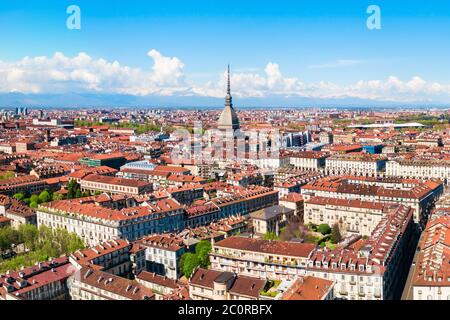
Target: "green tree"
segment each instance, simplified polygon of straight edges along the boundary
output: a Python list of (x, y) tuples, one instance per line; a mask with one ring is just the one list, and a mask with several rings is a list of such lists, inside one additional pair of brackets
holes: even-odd
[(39, 196), (37, 195), (34, 195), (30, 196), (30, 206), (33, 203), (39, 204), (40, 203)]
[(16, 200), (22, 201), (25, 197), (24, 193), (18, 193), (14, 194), (13, 198), (18, 199)]
[(183, 259), (183, 266), (182, 271), (185, 277), (189, 278), (192, 274), (195, 269), (200, 265), (200, 261), (197, 255), (193, 253), (185, 253)]
[(13, 248), (12, 247), (12, 245), (16, 245), (22, 243), (20, 233), (16, 230), (15, 230), (10, 227), (5, 227), (0, 229), (0, 248), (2, 251)]
[(55, 193), (57, 192), (53, 193), (52, 198), (53, 201), (63, 200), (64, 198), (63, 194), (59, 193)]
[(318, 228), (318, 230), (321, 234), (326, 235), (331, 233), (331, 227), (327, 224), (320, 224)]
[(21, 239), (27, 248), (31, 250), (35, 250), (36, 248), (36, 243), (39, 233), (38, 228), (35, 226), (31, 224), (21, 224), (18, 229), (18, 230), (21, 235)]
[(332, 228), (331, 235), (331, 239), (332, 243), (339, 243), (342, 239), (342, 238), (339, 227), (338, 223), (335, 223)]
[(0, 229), (0, 247), (2, 250), (10, 248), (12, 244), (24, 243), (31, 251), (19, 255), (13, 258), (0, 263), (0, 274), (7, 270), (16, 270), (23, 266), (31, 266), (37, 261), (44, 261), (51, 257), (58, 257), (62, 255), (66, 255), (72, 253), (77, 250), (84, 248), (84, 243), (76, 234), (68, 232), (66, 229), (57, 229), (53, 230), (43, 225), (38, 229), (31, 225), (25, 225), (20, 227), (17, 231), (10, 228), (4, 228)]
[(51, 196), (49, 192), (50, 191), (45, 190), (41, 192), (38, 197), (40, 202), (41, 203), (45, 203), (50, 201), (51, 200)]
[(196, 254), (198, 258), (200, 266), (204, 268), (206, 268), (209, 266), (210, 262), (209, 258), (209, 254), (212, 249), (211, 241), (203, 240), (196, 245)]
[(72, 199), (80, 197), (81, 195), (80, 185), (73, 179), (71, 179), (68, 183), (67, 189), (68, 191), (67, 197), (68, 199)]

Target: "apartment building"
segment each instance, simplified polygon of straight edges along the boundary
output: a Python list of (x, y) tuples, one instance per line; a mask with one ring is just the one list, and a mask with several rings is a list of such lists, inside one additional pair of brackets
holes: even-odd
[(200, 268), (197, 268), (189, 279), (189, 294), (191, 299), (196, 300), (260, 300), (260, 294), (266, 284), (266, 280), (245, 276), (237, 275), (231, 272), (225, 272)]
[(11, 219), (11, 224), (13, 228), (17, 228), (23, 224), (28, 224), (37, 225), (37, 215), (35, 209), (29, 207), (19, 202), (13, 202), (5, 211), (5, 217)]
[(17, 193), (32, 194), (39, 193), (43, 191), (47, 186), (46, 182), (33, 175), (29, 175), (27, 176), (20, 176), (0, 181), (0, 194), (10, 195), (11, 196)]
[(310, 276), (307, 276), (296, 279), (292, 285), (287, 291), (282, 294), (282, 300), (333, 300), (334, 296), (333, 297), (334, 281), (329, 280)]
[(233, 272), (239, 275), (273, 280), (294, 279), (299, 276), (305, 275), (307, 263), (316, 246), (312, 244), (289, 242), (282, 242), (240, 237), (229, 237), (214, 244), (210, 255), (211, 269), (220, 271)]
[(117, 194), (138, 195), (142, 194), (149, 193), (153, 190), (152, 184), (147, 182), (106, 176), (94, 174), (90, 174), (83, 178), (80, 182), (80, 186), (82, 191), (87, 191), (91, 193), (100, 192), (105, 192), (113, 194)]
[(106, 166), (99, 166), (95, 167), (91, 167), (78, 170), (75, 171), (69, 174), (68, 175), (69, 179), (77, 180), (76, 181), (77, 183), (81, 183), (81, 180), (87, 176), (93, 174), (113, 177), (117, 172), (117, 170)]
[(69, 298), (69, 293), (67, 281), (70, 276), (74, 274), (76, 270), (70, 263), (68, 257), (61, 257), (49, 261), (36, 263), (34, 266), (0, 275), (0, 300), (63, 300)]
[(326, 161), (325, 170), (328, 175), (350, 175), (365, 176), (376, 177), (385, 170), (387, 160), (384, 156), (366, 153), (349, 153), (347, 154), (338, 154), (327, 158)]
[(449, 262), (450, 256), (450, 215), (447, 209), (446, 213), (441, 215), (433, 214), (430, 219), (427, 225), (419, 245), (420, 251), (418, 259), (416, 263), (415, 269), (412, 281), (413, 300), (450, 300), (450, 266)]
[(400, 205), (386, 203), (355, 200), (351, 200), (335, 198), (316, 197), (312, 197), (304, 202), (304, 224), (317, 224), (315, 225), (326, 224), (333, 226), (336, 222), (339, 226), (339, 229), (342, 235), (358, 235), (367, 236), (371, 235), (374, 230), (384, 216), (390, 212), (401, 209)]
[(95, 246), (77, 251), (69, 256), (69, 261), (80, 270), (84, 266), (96, 266), (98, 270), (121, 276), (130, 276), (132, 263), (130, 258), (132, 245), (128, 240), (122, 239), (115, 239), (113, 240), (105, 241)]
[(428, 179), (433, 178), (442, 180), (446, 185), (450, 184), (450, 162), (443, 160), (439, 161), (430, 159), (428, 160), (391, 160), (387, 162), (386, 167), (386, 176), (400, 177), (407, 179)]
[(245, 216), (254, 211), (262, 209), (269, 206), (278, 204), (278, 191), (269, 188), (258, 186), (250, 186), (247, 188), (242, 188), (236, 187), (229, 189), (227, 188), (218, 193), (218, 197), (210, 201), (220, 209), (220, 216), (217, 218), (224, 218), (235, 215), (240, 215)]
[(415, 248), (414, 234), (413, 209), (402, 205), (401, 210), (385, 215), (367, 240), (362, 239), (355, 243), (344, 248), (338, 248), (334, 250), (318, 249), (312, 254), (308, 260), (307, 274), (312, 276), (330, 280), (336, 282), (332, 293), (336, 298), (354, 300), (387, 300), (400, 298)]
[(25, 205), (19, 201), (15, 199), (5, 195), (0, 195), (0, 217), (2, 216), (8, 220), (13, 228), (18, 228), (22, 224), (30, 224), (37, 225), (37, 218), (35, 210)]
[(297, 152), (289, 155), (289, 163), (297, 169), (306, 170), (310, 170), (317, 171), (325, 167), (326, 159), (330, 156), (328, 153), (312, 151), (304, 151), (302, 152)]
[(221, 219), (221, 210), (218, 206), (213, 203), (207, 203), (200, 205), (193, 205), (185, 208), (185, 228), (194, 228), (206, 225), (215, 221)]
[(279, 203), (279, 204), (283, 206), (294, 210), (294, 215), (302, 222), (303, 222), (304, 212), (304, 201), (303, 196), (299, 193), (292, 192), (290, 193), (289, 193), (285, 196), (280, 198)]
[(355, 176), (338, 176), (336, 177), (327, 177), (312, 182), (302, 187), (301, 193), (306, 200), (312, 197), (317, 196), (331, 198), (355, 200), (389, 203), (396, 203), (406, 205), (414, 209), (414, 221), (421, 224), (425, 223), (433, 205), (443, 192), (443, 182), (438, 180), (424, 180), (389, 178), (379, 178)]
[(124, 278), (89, 267), (83, 267), (74, 274), (68, 281), (69, 291), (70, 295), (73, 300), (155, 300), (155, 294), (150, 290), (136, 281)]
[(183, 239), (179, 238), (172, 234), (162, 234), (160, 235), (152, 235), (139, 240), (138, 243), (145, 247), (146, 271), (152, 272), (175, 280), (181, 277), (180, 262), (181, 256), (188, 251), (188, 247), (184, 244)]
[(142, 285), (152, 290), (155, 294), (156, 300), (162, 300), (165, 296), (170, 295), (181, 289), (186, 288), (186, 284), (178, 280), (167, 278), (169, 277), (159, 275), (153, 272), (143, 271), (136, 276), (136, 281)]
[(284, 228), (294, 217), (294, 210), (280, 205), (276, 205), (274, 206), (268, 207), (251, 213), (250, 216), (252, 221), (254, 233), (258, 235), (264, 235), (270, 232), (274, 233), (278, 236), (280, 232), (280, 229)]
[(119, 210), (106, 208), (94, 203), (89, 197), (84, 200), (62, 200), (40, 205), (37, 210), (37, 214), (38, 226), (45, 225), (51, 228), (64, 228), (79, 235), (89, 245), (96, 245), (101, 242), (118, 238), (123, 239), (134, 240), (149, 234), (169, 232), (180, 230), (183, 225), (183, 209), (179, 203), (172, 199), (167, 199), (151, 202), (146, 202), (146, 205), (126, 208)]

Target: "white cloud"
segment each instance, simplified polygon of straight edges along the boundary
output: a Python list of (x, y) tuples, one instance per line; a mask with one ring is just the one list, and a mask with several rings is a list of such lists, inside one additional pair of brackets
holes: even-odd
[[(209, 81), (205, 83), (194, 83), (184, 73), (184, 64), (179, 58), (165, 56), (153, 48), (147, 54), (154, 64), (147, 69), (135, 68), (123, 65), (116, 61), (111, 62), (101, 58), (95, 59), (82, 52), (71, 58), (59, 52), (50, 57), (27, 57), (15, 62), (0, 62), (0, 92), (45, 93), (88, 92), (117, 94), (169, 96), (173, 95), (190, 96), (202, 96), (222, 98), (226, 87), (226, 71), (220, 74), (218, 81)], [(402, 80), (394, 75), (381, 80), (358, 81), (351, 85), (342, 85), (330, 82), (306, 83), (298, 78), (284, 76), (278, 63), (270, 62), (262, 69), (243, 69), (239, 72), (232, 72), (232, 93), (237, 98), (277, 96), (320, 98), (324, 99), (349, 97), (384, 101), (413, 102), (427, 101), (444, 102), (450, 99), (450, 85), (446, 84), (426, 81), (419, 76), (415, 76), (408, 80)], [(337, 66), (350, 66), (361, 62), (361, 60), (338, 60)]]
[(110, 62), (103, 59), (94, 59), (82, 52), (72, 58), (66, 56), (62, 53), (58, 52), (51, 57), (44, 56), (32, 58), (26, 57), (16, 62), (0, 62), (0, 78), (5, 80), (0, 82), (0, 92), (47, 93), (84, 92), (114, 93), (140, 95), (154, 94), (169, 95), (183, 90), (185, 86), (183, 72), (184, 66), (178, 58), (165, 57), (155, 50), (150, 50), (147, 54), (154, 62), (152, 69), (148, 71), (121, 65), (118, 61)]

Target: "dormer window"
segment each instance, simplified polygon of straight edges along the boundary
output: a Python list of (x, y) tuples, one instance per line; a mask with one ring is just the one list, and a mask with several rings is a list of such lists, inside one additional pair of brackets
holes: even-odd
[(316, 261), (316, 267), (320, 267), (321, 265), (320, 261)]
[(345, 270), (346, 266), (345, 264), (341, 264), (341, 270)]
[(364, 270), (364, 265), (360, 265), (359, 267), (359, 271), (363, 272)]
[(337, 264), (333, 262), (332, 264), (332, 268), (335, 269), (337, 268)]

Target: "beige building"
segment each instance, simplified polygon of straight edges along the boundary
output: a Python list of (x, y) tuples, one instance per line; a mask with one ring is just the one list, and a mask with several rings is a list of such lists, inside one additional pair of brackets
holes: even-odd
[(303, 222), (304, 212), (304, 201), (303, 197), (300, 193), (292, 192), (279, 199), (279, 204), (283, 206), (294, 210), (294, 215), (302, 222)]
[(304, 223), (309, 224), (311, 223), (316, 225), (325, 224), (332, 226), (336, 223), (339, 225), (339, 229), (342, 235), (356, 235), (369, 236), (379, 223), (384, 216), (388, 213), (399, 209), (399, 205), (385, 203), (355, 200), (350, 200), (334, 198), (317, 197), (313, 197), (305, 201), (304, 205), (305, 209), (304, 214)]
[(315, 196), (342, 199), (401, 204), (414, 208), (414, 219), (416, 223), (426, 221), (433, 205), (443, 192), (443, 182), (436, 180), (420, 180), (393, 178), (379, 178), (355, 176), (338, 176), (319, 179), (306, 185), (301, 188), (301, 193), (306, 200)]
[(231, 272), (225, 272), (200, 268), (197, 268), (189, 280), (189, 294), (191, 299), (196, 300), (260, 300), (260, 292), (265, 288), (266, 280), (258, 279), (258, 278), (237, 275)]
[(142, 285), (152, 290), (155, 294), (156, 300), (162, 300), (167, 295), (171, 295), (176, 291), (186, 287), (187, 285), (179, 280), (171, 279), (165, 276), (159, 275), (153, 272), (141, 271), (136, 277), (136, 281)]
[(135, 240), (149, 234), (177, 231), (183, 226), (183, 209), (179, 203), (172, 199), (160, 200), (140, 206), (125, 208), (121, 210), (106, 208), (94, 203), (90, 198), (85, 198), (85, 201), (79, 199), (55, 201), (47, 204), (41, 204), (37, 210), (37, 216), (38, 226), (45, 225), (51, 228), (64, 228), (79, 235), (88, 245), (96, 245), (101, 242), (118, 238), (123, 239)]
[(69, 256), (70, 263), (79, 269), (85, 266), (96, 266), (99, 270), (121, 276), (129, 276), (131, 272), (131, 266), (130, 251), (132, 247), (132, 244), (126, 240), (120, 239), (113, 239), (115, 240), (106, 241), (92, 247), (77, 251)]
[(449, 266), (450, 252), (450, 216), (447, 211), (444, 215), (433, 215), (428, 223), (419, 246), (420, 248), (418, 260), (415, 267), (412, 283), (413, 300), (450, 300), (450, 270)]
[(105, 192), (113, 194), (118, 194), (137, 195), (151, 192), (153, 189), (152, 184), (147, 182), (136, 180), (127, 179), (105, 176), (101, 175), (91, 174), (81, 179), (80, 184), (81, 190), (91, 192), (91, 193), (98, 192)]
[(71, 265), (67, 257), (60, 257), (49, 261), (36, 263), (36, 265), (16, 271), (9, 271), (4, 274), (0, 275), (0, 300), (64, 300), (69, 298), (68, 283), (68, 278), (76, 272), (76, 268)]
[(305, 275), (307, 262), (315, 248), (315, 244), (310, 244), (290, 242), (271, 241), (240, 237), (229, 237), (214, 244), (210, 256), (211, 268), (220, 271), (233, 272), (239, 275), (273, 280), (294, 279), (299, 276)]
[(326, 153), (322, 152), (310, 151), (302, 151), (304, 152), (299, 152), (289, 156), (289, 163), (293, 166), (298, 169), (307, 170), (312, 170), (317, 171), (325, 167), (325, 161), (330, 155)]
[(307, 275), (327, 279), (335, 282), (333, 293), (334, 297), (349, 300), (381, 300), (400, 299), (401, 292), (404, 286), (404, 276), (408, 272), (409, 266), (406, 262), (416, 248), (411, 242), (414, 231), (413, 209), (402, 206), (401, 210), (387, 215), (383, 218), (367, 240), (362, 239), (348, 247), (331, 250), (324, 249), (316, 250), (308, 261)]
[(409, 161), (401, 160), (392, 160), (387, 162), (386, 169), (386, 176), (400, 177), (410, 179), (410, 178), (417, 179), (427, 179), (434, 178), (443, 180), (446, 185), (450, 184), (450, 162), (446, 161), (441, 161), (431, 160), (423, 161), (415, 160)]
[(264, 235), (268, 233), (274, 233), (277, 235), (279, 235), (281, 229), (285, 227), (294, 217), (294, 210), (280, 205), (275, 205), (250, 213), (250, 216), (252, 220), (254, 233), (260, 235)]
[(155, 296), (153, 292), (139, 283), (135, 281), (124, 278), (88, 267), (84, 267), (76, 272), (68, 281), (70, 295), (73, 300), (154, 300)]
[(375, 177), (384, 171), (387, 160), (387, 158), (383, 156), (360, 153), (351, 153), (347, 154), (343, 154), (335, 155), (326, 159), (326, 164), (325, 169), (328, 175), (349, 175), (368, 176)]

